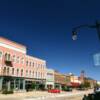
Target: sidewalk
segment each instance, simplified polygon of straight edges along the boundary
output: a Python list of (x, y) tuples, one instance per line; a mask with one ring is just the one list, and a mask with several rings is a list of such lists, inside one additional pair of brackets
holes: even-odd
[(89, 91), (80, 91), (66, 92), (61, 92), (60, 94), (58, 93), (50, 93), (42, 91), (35, 91), (31, 92), (19, 93), (10, 94), (6, 95), (0, 94), (0, 100), (2, 99), (13, 100), (15, 97), (15, 99), (24, 100), (42, 100), (46, 98), (50, 98), (61, 97), (69, 97), (77, 95), (81, 95), (85, 94), (92, 93), (92, 90), (87, 90)]

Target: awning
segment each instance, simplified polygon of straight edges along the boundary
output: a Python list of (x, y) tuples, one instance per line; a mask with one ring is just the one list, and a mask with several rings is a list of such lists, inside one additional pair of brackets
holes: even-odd
[(79, 87), (80, 85), (80, 83), (71, 82), (71, 86), (74, 87)]

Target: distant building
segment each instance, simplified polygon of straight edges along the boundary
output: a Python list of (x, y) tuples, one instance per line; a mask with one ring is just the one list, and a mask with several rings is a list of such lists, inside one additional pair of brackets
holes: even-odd
[(78, 76), (77, 76), (73, 74), (69, 74), (70, 79), (70, 83), (69, 86), (74, 87), (79, 87), (81, 83), (81, 82)]
[(63, 90), (61, 89), (65, 86), (67, 86), (67, 84), (66, 75), (60, 73), (56, 71), (54, 72), (54, 76), (55, 88), (57, 88), (61, 90)]
[(81, 84), (84, 84), (85, 78), (85, 71), (83, 70), (82, 69), (79, 79), (81, 82)]
[(47, 69), (46, 73), (47, 71), (46, 78), (46, 89), (54, 89), (54, 70), (52, 69)]
[(81, 84), (85, 84), (87, 81), (90, 85), (90, 88), (93, 88), (96, 84), (96, 80), (93, 79), (85, 76), (85, 71), (83, 69), (81, 72), (80, 78), (79, 76), (79, 80), (81, 81)]
[(97, 85), (100, 86), (100, 81), (97, 81)]
[(25, 90), (27, 88), (31, 88), (32, 84), (32, 83), (41, 84), (45, 84), (46, 78), (46, 61), (35, 57), (30, 56), (26, 54), (27, 52), (26, 46), (19, 44), (13, 41), (11, 41), (7, 39), (0, 37), (0, 90), (1, 90), (7, 87), (8, 89), (12, 88), (10, 89), (17, 90), (15, 89), (21, 90)]
[(89, 82), (90, 86), (90, 88), (94, 88), (97, 84), (97, 81), (89, 77), (85, 77), (85, 82)]

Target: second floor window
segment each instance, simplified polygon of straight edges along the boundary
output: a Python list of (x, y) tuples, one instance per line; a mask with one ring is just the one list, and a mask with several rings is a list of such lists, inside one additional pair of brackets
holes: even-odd
[(7, 68), (7, 74), (9, 74), (9, 68)]
[(26, 66), (28, 66), (28, 61), (26, 61)]
[(31, 63), (30, 61), (30, 65), (31, 67)]
[(35, 77), (37, 78), (38, 77), (38, 73), (36, 71)]
[(5, 56), (5, 60), (10, 61), (11, 59), (10, 54), (6, 53)]
[(14, 75), (14, 68), (12, 68), (12, 75)]
[(23, 76), (23, 69), (21, 69), (21, 76)]
[(19, 74), (19, 69), (17, 69), (17, 77)]
[(40, 66), (40, 64), (38, 64), (38, 69)]
[(14, 54), (13, 56), (13, 62), (17, 61), (16, 60), (16, 58)]
[(26, 70), (26, 76), (28, 76), (28, 70)]
[(31, 75), (31, 70), (30, 72), (30, 77)]
[(34, 61), (33, 63), (33, 68), (34, 66)]
[(40, 78), (40, 72), (38, 72), (38, 78)]
[(6, 72), (6, 67), (4, 67), (3, 72), (4, 75)]
[(41, 73), (41, 79), (42, 77), (42, 71)]
[(18, 64), (20, 61), (19, 57), (16, 57), (18, 58), (16, 59)]
[(24, 64), (24, 58), (22, 58), (21, 61), (22, 64)]
[(0, 59), (2, 56), (2, 52), (0, 50)]

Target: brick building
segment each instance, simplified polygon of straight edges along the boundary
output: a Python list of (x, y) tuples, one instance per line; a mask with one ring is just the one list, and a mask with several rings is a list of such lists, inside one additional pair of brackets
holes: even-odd
[(54, 78), (55, 82), (54, 80), (55, 84), (55, 88), (57, 88), (61, 90), (63, 86), (67, 86), (67, 80), (66, 75), (60, 73), (56, 71), (54, 73)]

